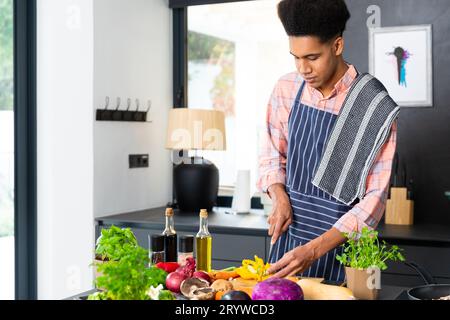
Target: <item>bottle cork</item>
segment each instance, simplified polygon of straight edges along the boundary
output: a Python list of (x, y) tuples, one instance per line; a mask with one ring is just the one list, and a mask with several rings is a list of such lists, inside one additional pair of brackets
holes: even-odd
[(208, 213), (206, 209), (201, 209), (200, 212), (200, 217), (205, 218), (207, 218), (208, 217)]
[(166, 208), (165, 212), (165, 216), (173, 216), (173, 208)]

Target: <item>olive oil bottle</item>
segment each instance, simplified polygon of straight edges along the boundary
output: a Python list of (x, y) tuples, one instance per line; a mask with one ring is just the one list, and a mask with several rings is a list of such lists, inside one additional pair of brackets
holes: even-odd
[(165, 228), (163, 232), (164, 239), (165, 253), (165, 262), (177, 262), (177, 235), (174, 227), (173, 210), (172, 208), (167, 208), (165, 212)]
[(203, 270), (201, 271), (211, 272), (212, 248), (212, 239), (211, 235), (208, 230), (208, 214), (207, 210), (203, 209), (200, 212), (200, 224), (199, 231), (196, 236), (196, 264), (197, 270)]

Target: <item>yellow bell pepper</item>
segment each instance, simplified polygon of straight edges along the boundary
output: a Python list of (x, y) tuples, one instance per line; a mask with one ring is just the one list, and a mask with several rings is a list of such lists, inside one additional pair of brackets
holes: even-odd
[(263, 281), (270, 277), (267, 273), (267, 271), (270, 267), (269, 263), (264, 264), (264, 260), (255, 255), (255, 260), (253, 261), (248, 259), (242, 260), (242, 266), (235, 270), (240, 277), (246, 280), (256, 280), (259, 282)]

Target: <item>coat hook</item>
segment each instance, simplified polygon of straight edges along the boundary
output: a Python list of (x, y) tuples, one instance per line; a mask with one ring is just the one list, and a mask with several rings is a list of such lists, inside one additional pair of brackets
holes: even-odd
[(107, 110), (109, 105), (110, 100), (108, 95), (107, 97), (106, 95), (105, 102), (105, 109), (103, 110)]
[(148, 100), (148, 108), (146, 112), (147, 114), (151, 108), (152, 104), (151, 100)]
[(140, 103), (139, 99), (136, 99), (136, 112), (139, 111)]
[(119, 108), (121, 103), (121, 99), (119, 96), (117, 99), (117, 103), (116, 112)]
[(126, 111), (129, 111), (131, 104), (131, 98), (128, 98), (127, 101), (127, 107)]

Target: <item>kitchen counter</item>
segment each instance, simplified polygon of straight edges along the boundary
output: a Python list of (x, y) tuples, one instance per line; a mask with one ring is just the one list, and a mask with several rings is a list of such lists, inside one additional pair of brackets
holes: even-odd
[[(221, 208), (215, 207), (208, 217), (208, 228), (211, 233), (235, 234), (261, 236), (267, 236), (268, 225), (263, 210), (251, 210), (250, 214), (244, 215), (237, 215), (227, 214), (229, 208)], [(137, 228), (154, 229), (159, 229), (163, 230), (165, 224), (164, 207), (151, 209), (103, 217), (96, 219), (99, 225), (109, 225), (113, 224), (119, 226), (125, 226)], [(177, 231), (186, 231), (191, 232), (198, 229), (199, 221), (199, 214), (192, 212), (181, 212), (175, 208), (174, 215), (175, 227)]]
[[(229, 208), (216, 208), (209, 214), (209, 230), (213, 236), (213, 268), (220, 269), (241, 263), (242, 259), (251, 258), (256, 255), (268, 262), (271, 248), (267, 220), (263, 210), (253, 210), (247, 215), (231, 215), (226, 213)], [(407, 260), (416, 262), (430, 272), (435, 278), (438, 283), (450, 283), (450, 226), (440, 225), (423, 225), (403, 226), (387, 225), (380, 223), (378, 227), (379, 237), (389, 243), (400, 246)], [(113, 225), (121, 227), (130, 227), (135, 234), (141, 246), (148, 248), (148, 236), (152, 234), (161, 233), (165, 226), (164, 207), (151, 209), (97, 218), (96, 236), (99, 236), (100, 229)], [(422, 285), (423, 281), (413, 270), (399, 262), (388, 262), (388, 269), (382, 273), (385, 285), (404, 286), (415, 286)], [(198, 231), (198, 213), (181, 212), (174, 210), (175, 227), (179, 235), (194, 234)]]
[[(232, 215), (225, 212), (229, 209), (223, 208), (214, 208), (213, 212), (209, 213), (208, 221), (209, 225), (209, 230), (213, 236), (212, 249), (212, 265), (214, 269), (222, 269), (234, 265), (240, 265), (243, 259), (251, 258), (255, 255), (265, 260), (268, 260), (270, 249), (270, 240), (267, 234), (268, 225), (263, 210), (252, 210), (251, 214), (245, 215)], [(149, 248), (148, 237), (152, 234), (160, 234), (164, 228), (165, 224), (164, 207), (152, 209), (100, 218), (97, 219), (96, 237), (100, 235), (100, 229), (112, 225), (131, 228), (135, 235), (140, 245), (146, 248)], [(174, 209), (174, 216), (175, 228), (178, 235), (197, 234), (199, 227), (199, 217), (198, 212), (180, 212)]]
[[(450, 247), (450, 226), (429, 224), (423, 225), (419, 224), (410, 226), (404, 226), (386, 225), (381, 222), (378, 228), (380, 238), (389, 242), (392, 241), (396, 243), (418, 245), (431, 245), (441, 247)], [(209, 229), (211, 233), (238, 234), (242, 235), (267, 236), (268, 225), (263, 210), (252, 210), (250, 214), (246, 215), (232, 215), (225, 213), (231, 209), (215, 207), (209, 216)], [(149, 229), (163, 229), (165, 224), (164, 207), (151, 209), (96, 218), (98, 225), (113, 225)], [(180, 212), (175, 209), (175, 226), (177, 230), (191, 232), (198, 227), (198, 213)]]
[[(379, 294), (378, 300), (407, 300), (407, 296), (405, 294), (406, 290), (410, 288), (405, 287), (391, 286), (383, 286)], [(95, 289), (64, 299), (67, 300), (78, 300), (96, 291)]]

